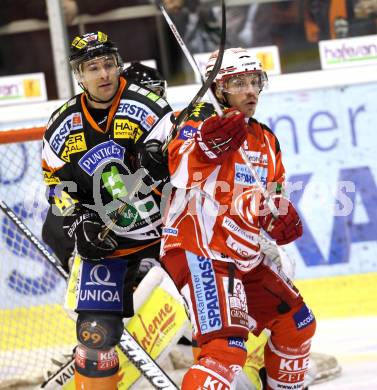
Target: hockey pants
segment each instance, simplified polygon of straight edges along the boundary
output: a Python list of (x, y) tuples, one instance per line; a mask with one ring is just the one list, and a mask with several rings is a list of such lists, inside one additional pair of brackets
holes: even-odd
[(226, 262), (205, 258), (184, 250), (172, 250), (167, 253), (162, 260), (163, 265), (172, 278), (184, 298), (193, 329), (193, 338), (200, 349), (197, 358), (197, 363), (189, 369), (183, 380), (182, 389), (187, 390), (200, 386), (207, 388), (232, 389), (234, 376), (246, 363), (246, 350), (244, 345), (249, 329), (257, 335), (266, 327), (271, 331), (271, 335), (265, 347), (264, 355), (268, 389), (301, 389), (308, 366), (311, 339), (315, 331), (315, 319), (311, 311), (305, 304), (297, 289), (283, 273), (278, 271), (275, 265), (265, 257), (261, 264), (247, 274), (243, 274)]

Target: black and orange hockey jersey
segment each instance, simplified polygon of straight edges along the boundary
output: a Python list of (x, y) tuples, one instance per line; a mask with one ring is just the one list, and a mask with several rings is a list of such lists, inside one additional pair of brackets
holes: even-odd
[[(124, 174), (135, 172), (134, 159), (142, 144), (147, 140), (153, 138), (163, 141), (167, 136), (171, 127), (171, 109), (167, 102), (149, 90), (138, 85), (129, 83), (121, 76), (118, 91), (111, 106), (107, 119), (105, 131), (101, 129), (93, 119), (87, 107), (85, 94), (80, 94), (67, 101), (64, 105), (53, 113), (48, 123), (43, 142), (42, 161), (44, 180), (49, 189), (48, 199), (51, 205), (55, 206), (55, 214), (64, 215), (79, 204), (100, 207), (104, 214), (109, 214), (115, 207), (110, 204), (120, 199), (131, 190), (132, 185), (124, 184)], [(118, 255), (126, 254), (135, 249), (151, 245), (160, 239), (161, 227), (161, 218), (159, 208), (160, 196), (157, 191), (140, 196), (127, 207), (119, 224), (126, 226), (133, 220), (133, 228), (118, 240), (120, 250), (114, 254)]]

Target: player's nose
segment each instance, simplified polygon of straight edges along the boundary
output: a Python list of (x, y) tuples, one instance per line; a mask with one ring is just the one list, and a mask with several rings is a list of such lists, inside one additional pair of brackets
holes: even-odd
[(108, 69), (104, 66), (102, 66), (100, 70), (100, 77), (103, 79), (108, 79), (109, 77), (109, 73), (110, 73)]

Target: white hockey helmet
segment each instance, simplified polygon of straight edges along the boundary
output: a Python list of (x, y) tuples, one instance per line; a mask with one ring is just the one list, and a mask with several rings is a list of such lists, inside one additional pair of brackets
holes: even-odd
[[(265, 87), (268, 81), (267, 74), (263, 69), (261, 63), (258, 58), (250, 53), (248, 50), (241, 48), (231, 48), (225, 50), (222, 62), (220, 69), (215, 78), (216, 85), (225, 92), (232, 93), (241, 93), (249, 87), (240, 83), (233, 83), (232, 88), (228, 87), (229, 80), (236, 76), (247, 74), (252, 74), (256, 76), (256, 86), (259, 90), (259, 92)], [(218, 54), (218, 50), (212, 53), (206, 66), (206, 78), (212, 70), (216, 61)]]

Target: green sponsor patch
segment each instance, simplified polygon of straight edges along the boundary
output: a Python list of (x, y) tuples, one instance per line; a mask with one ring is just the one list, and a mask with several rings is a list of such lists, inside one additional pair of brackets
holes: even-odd
[(148, 93), (147, 97), (151, 100), (155, 102), (156, 101), (161, 97), (156, 94), (152, 92), (149, 93)]
[(112, 197), (114, 199), (118, 199), (124, 197), (128, 194), (127, 190), (116, 166), (112, 166), (110, 172), (103, 172), (102, 174), (102, 178), (104, 185), (104, 186), (109, 193)]

